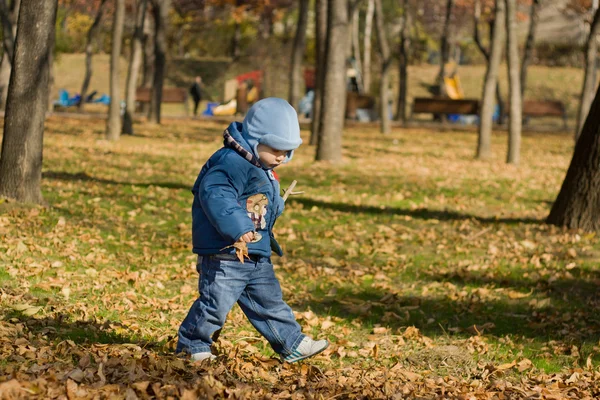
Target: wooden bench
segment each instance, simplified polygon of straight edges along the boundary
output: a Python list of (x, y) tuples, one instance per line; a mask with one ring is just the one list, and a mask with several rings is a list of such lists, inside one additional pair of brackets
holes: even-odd
[[(553, 100), (528, 100), (523, 102), (523, 117), (545, 117), (549, 116), (560, 117), (563, 119), (564, 128), (567, 129), (567, 116), (565, 107), (562, 102)], [(508, 114), (509, 109), (507, 104), (505, 107), (505, 113)]]
[(450, 114), (464, 114), (468, 115), (473, 114), (479, 115), (479, 100), (475, 99), (463, 99), (435, 98), (430, 98), (416, 97), (413, 102), (411, 119), (414, 114), (420, 113), (439, 114), (447, 115)]
[[(188, 98), (188, 92), (185, 88), (167, 87), (163, 87), (162, 94), (161, 103), (183, 103), (185, 110), (186, 115), (189, 115)], [(136, 102), (141, 103), (150, 103), (152, 97), (151, 88), (138, 87), (136, 90)]]

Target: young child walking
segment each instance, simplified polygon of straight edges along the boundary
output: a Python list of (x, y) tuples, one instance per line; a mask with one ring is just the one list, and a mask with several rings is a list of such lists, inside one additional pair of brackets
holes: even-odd
[[(236, 301), (252, 324), (267, 340), (284, 361), (294, 362), (316, 355), (329, 346), (328, 340), (314, 340), (302, 333), (291, 309), (282, 298), (282, 292), (271, 261), (271, 251), (282, 257), (282, 251), (273, 235), (273, 225), (284, 209), (279, 184), (273, 172), (274, 168), (291, 160), (295, 149), (302, 143), (297, 115), (293, 107), (283, 99), (266, 97), (253, 105), (242, 123), (234, 122), (224, 132), (224, 147), (213, 154), (202, 168), (193, 187), (192, 226), (193, 250), (198, 256), (197, 269), (200, 274), (199, 285), (200, 296), (194, 303), (179, 329), (177, 351), (190, 354), (193, 361), (216, 358), (211, 352), (212, 335), (223, 326), (228, 313)], [(240, 262), (232, 245), (240, 240), (247, 244), (249, 256)]]

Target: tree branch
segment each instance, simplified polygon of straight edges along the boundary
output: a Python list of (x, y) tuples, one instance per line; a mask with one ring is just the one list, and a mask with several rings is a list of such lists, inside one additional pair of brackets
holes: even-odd
[(481, 15), (481, 7), (480, 0), (475, 0), (474, 3), (474, 40), (477, 46), (488, 62), (489, 62), (490, 55), (488, 49), (485, 48), (482, 43), (479, 28), (480, 19)]

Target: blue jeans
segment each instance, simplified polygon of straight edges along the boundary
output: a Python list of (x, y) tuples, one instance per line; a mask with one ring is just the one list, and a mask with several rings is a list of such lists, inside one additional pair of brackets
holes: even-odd
[(212, 335), (224, 325), (226, 317), (236, 301), (254, 327), (268, 340), (274, 351), (284, 356), (291, 354), (304, 337), (291, 309), (283, 300), (280, 285), (275, 275), (270, 258), (258, 257), (256, 261), (246, 260), (241, 264), (234, 255), (219, 255), (217, 256), (199, 256), (197, 269), (200, 274), (199, 283), (200, 297), (195, 301), (178, 331), (178, 343), (176, 352), (186, 352), (192, 354), (200, 352), (209, 352), (212, 342)]

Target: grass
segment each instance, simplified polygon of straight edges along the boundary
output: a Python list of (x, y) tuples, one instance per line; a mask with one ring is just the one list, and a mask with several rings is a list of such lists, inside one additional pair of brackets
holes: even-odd
[[(305, 194), (290, 199), (275, 231), (287, 255), (274, 261), (285, 295), (306, 332), (330, 338), (333, 346), (311, 363), (334, 374), (388, 370), (398, 363), (408, 370), (422, 375), (460, 376), (472, 383), (485, 366), (530, 360), (533, 365), (519, 372), (514, 366), (505, 372), (515, 382), (554, 373), (569, 374), (572, 367), (600, 366), (600, 321), (597, 317), (600, 245), (596, 235), (561, 230), (543, 223), (567, 169), (573, 146), (570, 136), (536, 134), (524, 137), (521, 166), (504, 165), (505, 135), (497, 132), (493, 138), (493, 157), (488, 163), (472, 160), (477, 137), (471, 133), (442, 134), (419, 129), (397, 130), (385, 137), (372, 129), (348, 128), (344, 134), (344, 163), (339, 166), (313, 162), (315, 149), (305, 145), (296, 152), (293, 162), (279, 169), (283, 188), (296, 178)], [(49, 208), (21, 206), (8, 202), (0, 203), (0, 309), (10, 310), (0, 318), (0, 341), (18, 325), (26, 337), (47, 336), (50, 351), (59, 351), (59, 343), (71, 339), (84, 352), (113, 351), (96, 345), (123, 346), (133, 342), (149, 351), (149, 357), (169, 357), (178, 327), (197, 294), (197, 275), (191, 250), (190, 189), (203, 162), (221, 145), (220, 126), (211, 122), (168, 120), (163, 127), (140, 123), (139, 136), (123, 137), (116, 144), (103, 140), (101, 120), (76, 120), (53, 116), (47, 121), (42, 189)], [(274, 355), (236, 307), (229, 316), (219, 344), (220, 353), (241, 363), (254, 362), (252, 354)], [(9, 311), (17, 304), (43, 307), (31, 317)], [(246, 382), (262, 382), (277, 373), (268, 368), (266, 374), (253, 378), (239, 372)], [(1, 367), (16, 366), (7, 352)], [(279, 390), (291, 388), (280, 382)]]

